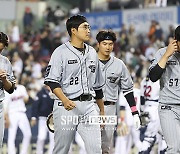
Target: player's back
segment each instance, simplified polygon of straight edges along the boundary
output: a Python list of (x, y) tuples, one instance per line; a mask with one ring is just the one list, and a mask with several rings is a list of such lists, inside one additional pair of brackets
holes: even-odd
[(152, 105), (155, 103), (152, 102), (156, 102), (155, 104), (158, 104), (159, 96), (160, 88), (160, 84), (159, 80), (155, 82), (153, 82), (147, 77), (143, 79), (141, 83), (141, 96), (143, 96), (145, 98), (146, 104), (149, 103), (153, 104)]

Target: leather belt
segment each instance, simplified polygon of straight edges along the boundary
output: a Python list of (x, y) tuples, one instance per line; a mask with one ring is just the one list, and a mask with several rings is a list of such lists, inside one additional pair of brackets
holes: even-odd
[(115, 102), (108, 101), (104, 101), (104, 105), (115, 105)]
[(91, 101), (93, 97), (91, 94), (83, 94), (79, 96), (70, 100), (74, 101)]

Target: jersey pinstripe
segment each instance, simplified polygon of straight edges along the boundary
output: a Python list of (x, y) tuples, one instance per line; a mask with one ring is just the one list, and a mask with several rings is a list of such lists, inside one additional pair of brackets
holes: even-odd
[(103, 76), (105, 80), (105, 85), (103, 88), (104, 97), (104, 101), (108, 101), (117, 102), (119, 93), (119, 88), (124, 92), (128, 92), (133, 91), (133, 82), (130, 75), (128, 70), (123, 61), (111, 55), (111, 57), (109, 61), (105, 64), (104, 65), (101, 61), (100, 64), (100, 65), (102, 72)]
[[(2, 55), (0, 55), (0, 69), (5, 70), (7, 73), (7, 79), (12, 82), (15, 83), (15, 80), (12, 69), (12, 66), (10, 62), (7, 57), (6, 57)], [(2, 81), (0, 79), (0, 101), (2, 101), (4, 99), (5, 95)]]
[[(159, 102), (162, 102), (166, 104), (180, 104), (180, 76), (179, 78), (180, 70), (180, 54), (179, 52), (175, 52), (172, 56), (170, 56), (166, 64), (166, 68), (162, 75), (160, 79), (160, 97)], [(166, 51), (167, 47), (166, 47), (158, 50), (152, 63), (149, 68), (150, 71), (158, 62), (159, 62), (161, 58), (164, 54)]]
[(49, 81), (59, 83), (61, 88), (66, 96), (70, 99), (75, 98), (81, 95), (82, 94), (91, 94), (95, 97), (95, 93), (94, 90), (98, 90), (102, 88), (104, 84), (104, 82), (100, 68), (99, 63), (99, 61), (95, 49), (90, 46), (86, 44), (85, 45), (85, 54), (82, 53), (71, 45), (70, 42), (67, 42), (62, 45), (55, 50), (52, 55), (46, 71), (45, 80), (45, 81)]

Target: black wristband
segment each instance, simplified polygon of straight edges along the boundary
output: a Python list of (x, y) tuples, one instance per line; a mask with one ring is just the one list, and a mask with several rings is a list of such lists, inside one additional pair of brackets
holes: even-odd
[(95, 90), (96, 95), (95, 98), (96, 99), (102, 99), (103, 97), (103, 93), (102, 89), (98, 90)]

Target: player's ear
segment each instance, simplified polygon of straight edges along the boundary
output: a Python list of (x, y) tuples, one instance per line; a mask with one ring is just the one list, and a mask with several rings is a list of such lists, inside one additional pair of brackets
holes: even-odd
[(100, 45), (100, 44), (98, 41), (97, 46), (98, 49)]
[(74, 34), (78, 31), (77, 30), (76, 28), (71, 28), (71, 33)]

